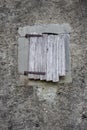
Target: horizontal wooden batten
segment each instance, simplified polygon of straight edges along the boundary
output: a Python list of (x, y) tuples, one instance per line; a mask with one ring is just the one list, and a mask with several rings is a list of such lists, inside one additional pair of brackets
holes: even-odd
[(42, 37), (42, 35), (40, 34), (26, 34), (25, 36), (26, 38), (31, 37)]
[(53, 33), (45, 32), (41, 34), (53, 35), (59, 35), (57, 33)]
[(45, 72), (38, 72), (28, 71), (24, 71), (24, 75), (32, 74), (39, 75), (45, 75)]

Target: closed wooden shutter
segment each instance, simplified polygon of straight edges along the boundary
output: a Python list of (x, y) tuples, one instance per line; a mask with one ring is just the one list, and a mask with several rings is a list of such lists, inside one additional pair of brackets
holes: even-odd
[(41, 37), (30, 37), (29, 42), (29, 70), (27, 71), (40, 72), (45, 72), (45, 75), (30, 74), (27, 76), (31, 79), (38, 79), (43, 80), (56, 82), (59, 81), (59, 76), (65, 76), (65, 47), (64, 36), (62, 35), (51, 35), (43, 34), (43, 36)]
[[(65, 76), (67, 71), (71, 68), (69, 68), (69, 48), (68, 44), (69, 40), (69, 36), (66, 34), (55, 35), (51, 34), (44, 34), (40, 37), (29, 37), (29, 39), (27, 40), (24, 38), (20, 39), (19, 42), (18, 56), (19, 66), (19, 70), (22, 74), (25, 71), (32, 72), (29, 74), (28, 75), (29, 79), (37, 79), (49, 81), (58, 82), (60, 76)], [(39, 73), (41, 72), (45, 73), (45, 75), (37, 74), (39, 71)], [(31, 73), (33, 72), (37, 72), (35, 73)]]

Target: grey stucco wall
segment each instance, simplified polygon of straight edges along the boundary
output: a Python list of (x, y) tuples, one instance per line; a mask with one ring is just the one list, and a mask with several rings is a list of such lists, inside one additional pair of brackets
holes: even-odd
[[(87, 26), (87, 1), (85, 0), (28, 0), (0, 0), (0, 130), (87, 130)], [(68, 84), (57, 84), (34, 81), (27, 82), (29, 80), (24, 76), (20, 83), (20, 77), (18, 73), (17, 58), (17, 50), (18, 46), (17, 42), (18, 38), (18, 28), (28, 25), (41, 24), (48, 24), (51, 23), (69, 23), (72, 28), (70, 47), (71, 53), (72, 78), (72, 83)]]

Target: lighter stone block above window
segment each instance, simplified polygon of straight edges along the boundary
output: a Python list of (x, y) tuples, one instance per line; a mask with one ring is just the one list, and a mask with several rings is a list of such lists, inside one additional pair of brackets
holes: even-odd
[[(35, 79), (49, 81), (55, 82), (59, 82), (60, 78), (62, 77), (66, 78), (68, 76), (66, 75), (71, 76), (70, 57), (69, 44), (70, 40), (69, 31), (69, 27), (62, 25), (55, 25), (54, 23), (54, 25), (30, 26), (26, 27), (26, 29), (21, 28), (19, 29), (19, 33), (22, 37), (18, 40), (19, 47), (18, 45), (18, 69), (20, 74), (27, 74), (29, 79)], [(27, 34), (27, 38), (23, 37)]]

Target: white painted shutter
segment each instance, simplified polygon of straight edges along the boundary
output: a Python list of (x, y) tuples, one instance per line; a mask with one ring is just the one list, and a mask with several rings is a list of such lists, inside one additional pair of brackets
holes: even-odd
[(23, 72), (28, 70), (28, 57), (29, 47), (29, 43), (28, 39), (24, 38), (19, 38), (18, 43), (18, 70), (20, 74), (24, 74), (25, 73)]

